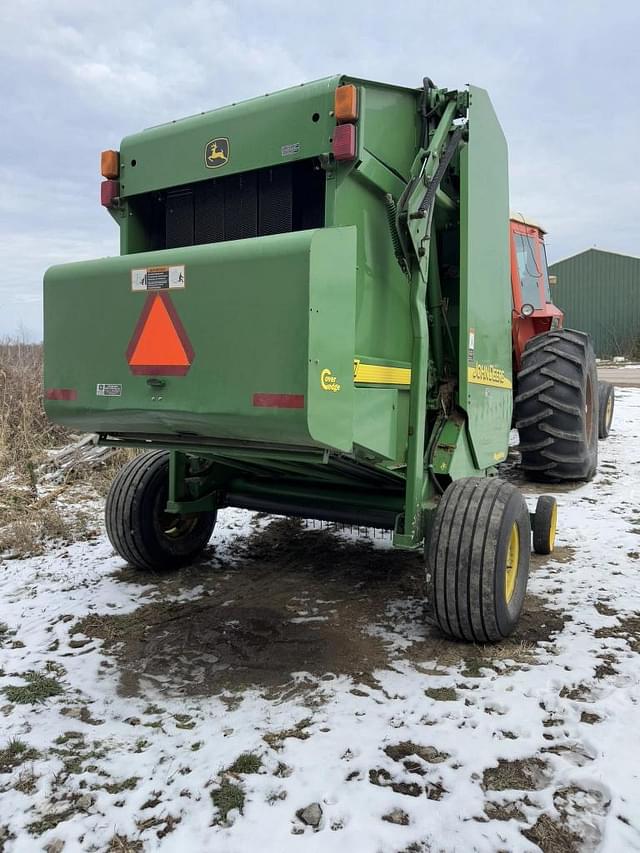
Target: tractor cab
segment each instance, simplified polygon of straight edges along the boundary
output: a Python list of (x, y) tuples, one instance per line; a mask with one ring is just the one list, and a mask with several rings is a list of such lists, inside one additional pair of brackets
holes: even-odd
[(563, 313), (553, 303), (551, 293), (544, 239), (545, 230), (538, 224), (518, 214), (512, 214), (510, 219), (511, 277), (513, 312), (512, 332), (514, 355), (516, 369), (520, 370), (522, 353), (526, 343), (533, 337), (544, 332), (563, 327)]

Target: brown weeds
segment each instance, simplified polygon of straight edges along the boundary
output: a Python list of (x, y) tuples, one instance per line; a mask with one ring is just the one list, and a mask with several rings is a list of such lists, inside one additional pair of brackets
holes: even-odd
[(18, 339), (4, 339), (0, 341), (0, 471), (11, 465), (19, 466), (27, 475), (30, 467), (34, 465), (44, 449), (63, 443), (68, 439), (68, 433), (63, 427), (48, 422), (43, 405), (43, 368), (42, 345), (27, 343)]
[[(41, 553), (50, 539), (69, 541), (86, 538), (91, 531), (88, 517), (76, 504), (83, 496), (104, 497), (117, 470), (135, 451), (119, 450), (87, 459), (80, 453), (73, 463), (51, 475), (52, 468), (57, 469), (57, 460), (48, 459), (48, 451), (68, 444), (78, 438), (63, 427), (49, 421), (44, 410), (43, 389), (43, 353), (41, 344), (26, 343), (23, 339), (0, 339), (0, 554), (19, 557)], [(75, 508), (71, 512), (64, 502), (71, 488)], [(95, 451), (93, 444), (83, 450)]]

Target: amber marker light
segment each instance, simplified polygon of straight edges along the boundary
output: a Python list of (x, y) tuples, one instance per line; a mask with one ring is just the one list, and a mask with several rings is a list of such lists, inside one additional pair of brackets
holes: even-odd
[(114, 150), (106, 150), (101, 152), (101, 174), (104, 178), (111, 179), (116, 179), (119, 175), (119, 152)]
[(335, 117), (337, 122), (351, 122), (356, 121), (358, 117), (357, 104), (357, 89), (355, 85), (351, 84), (346, 84), (339, 87), (335, 90)]

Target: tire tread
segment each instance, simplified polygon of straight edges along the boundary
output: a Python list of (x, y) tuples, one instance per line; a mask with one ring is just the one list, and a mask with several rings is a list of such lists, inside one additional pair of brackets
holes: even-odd
[[(519, 511), (526, 517), (526, 529), (529, 533), (528, 514), (522, 496), (514, 486), (496, 478), (465, 478), (455, 482), (448, 487), (437, 510), (427, 556), (427, 563), (430, 576), (430, 599), (435, 620), (445, 633), (458, 639), (476, 643), (497, 642), (507, 635), (500, 627), (495, 609), (495, 569), (497, 558), (497, 545), (506, 507), (514, 500), (520, 503)], [(520, 547), (529, 548), (527, 542)]]
[(589, 380), (592, 388), (592, 419), (597, 421), (597, 379), (594, 354), (589, 336), (584, 332), (567, 329), (560, 329), (538, 335), (527, 342), (522, 355), (522, 367), (517, 378), (518, 392), (515, 397), (515, 425), (520, 434), (520, 448), (523, 468), (530, 477), (545, 481), (564, 480), (588, 480), (593, 476), (597, 463), (597, 449), (596, 428), (588, 437), (585, 422), (586, 388)]

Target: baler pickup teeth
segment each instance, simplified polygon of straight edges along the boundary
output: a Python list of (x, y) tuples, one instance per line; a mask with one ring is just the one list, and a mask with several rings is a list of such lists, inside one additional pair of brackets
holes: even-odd
[(305, 529), (316, 530), (326, 530), (330, 532), (341, 533), (360, 539), (369, 540), (390, 541), (392, 536), (391, 531), (382, 528), (361, 526), (335, 522), (330, 522), (311, 518), (303, 519), (303, 525)]

